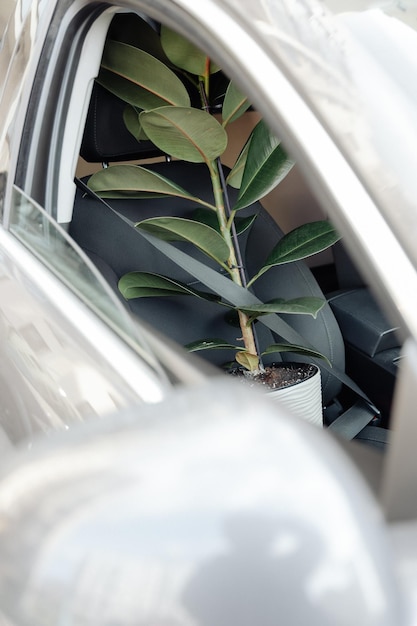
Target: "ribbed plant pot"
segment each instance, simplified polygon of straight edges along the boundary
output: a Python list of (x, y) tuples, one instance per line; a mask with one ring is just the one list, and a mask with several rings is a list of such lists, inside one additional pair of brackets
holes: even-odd
[[(269, 397), (277, 400), (284, 404), (290, 411), (305, 420), (320, 427), (323, 427), (323, 417), (320, 369), (316, 366), (311, 364), (304, 364), (294, 363), (290, 365), (296, 369), (306, 366), (310, 369), (309, 374), (303, 379), (282, 388), (268, 391)], [(281, 364), (287, 366), (290, 364)]]
[[(301, 363), (288, 363), (284, 362), (274, 364), (266, 368), (268, 375), (262, 380), (258, 380), (255, 384), (262, 384), (267, 392), (269, 397), (283, 403), (292, 413), (309, 422), (319, 427), (323, 427), (323, 414), (320, 370), (315, 364)], [(271, 388), (270, 383), (270, 375), (271, 369), (273, 374), (277, 373), (279, 388)], [(233, 374), (239, 374), (236, 370)], [(248, 379), (247, 374), (243, 377)]]

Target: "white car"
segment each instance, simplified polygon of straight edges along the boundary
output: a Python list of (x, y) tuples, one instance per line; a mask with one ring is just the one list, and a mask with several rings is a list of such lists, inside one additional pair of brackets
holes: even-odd
[[(342, 3), (307, 0), (110, 0), (106, 3), (89, 0), (6, 1), (0, 9), (0, 441), (3, 463), (0, 479), (0, 626), (179, 624), (334, 624), (389, 625), (412, 624), (417, 618), (417, 493), (416, 486), (417, 307), (417, 86), (417, 10), (413, 2)], [(171, 247), (160, 249), (138, 235), (135, 222), (178, 212), (187, 218), (189, 205), (164, 198), (98, 197), (89, 186), (90, 176), (109, 163), (142, 162), (158, 176), (170, 171), (175, 183), (206, 198), (206, 180), (200, 165), (164, 158), (150, 141), (136, 142), (124, 127), (124, 103), (103, 87), (101, 68), (104, 47), (113, 39), (132, 46), (139, 20), (158, 38), (162, 27), (180, 34), (222, 68), (215, 106), (221, 112), (227, 75), (248, 98), (252, 108), (230, 127), (226, 165), (261, 116), (297, 165), (264, 200), (245, 242), (245, 265), (253, 267), (282, 233), (301, 223), (325, 218), (338, 229), (342, 241), (312, 262), (276, 267), (253, 290), (263, 303), (274, 296), (269, 291), (278, 281), (284, 297), (323, 296), (327, 302), (316, 318), (285, 314), (282, 335), (268, 316), (257, 325), (261, 343), (266, 334), (319, 350), (329, 361), (321, 365), (324, 429), (313, 427), (257, 393), (233, 383), (220, 371), (226, 352), (189, 353), (182, 347), (203, 336), (217, 337), (225, 322), (204, 299), (187, 309), (179, 298), (124, 300), (117, 287), (121, 276), (133, 270), (163, 273)], [(191, 286), (211, 284), (190, 259), (176, 267), (176, 280)], [(237, 330), (229, 324), (225, 331), (231, 343)]]

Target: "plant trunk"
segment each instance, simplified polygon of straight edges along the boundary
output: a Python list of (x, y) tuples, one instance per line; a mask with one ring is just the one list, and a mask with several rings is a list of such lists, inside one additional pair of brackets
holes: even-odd
[[(221, 233), (229, 249), (229, 257), (227, 263), (231, 279), (240, 286), (245, 287), (245, 279), (241, 277), (243, 269), (237, 258), (234, 241), (231, 232), (230, 225), (234, 220), (228, 217), (226, 210), (223, 191), (220, 178), (219, 168), (217, 162), (213, 162), (210, 168), (210, 172), (214, 194), (217, 216)], [(245, 351), (252, 355), (257, 356), (259, 365), (260, 359), (259, 351), (257, 347), (252, 325), (249, 321), (248, 317), (243, 311), (238, 311), (239, 321)]]

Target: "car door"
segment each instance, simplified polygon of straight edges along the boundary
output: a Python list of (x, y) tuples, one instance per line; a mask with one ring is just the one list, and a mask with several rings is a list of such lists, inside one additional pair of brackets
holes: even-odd
[[(84, 255), (74, 247), (65, 233), (41, 208), (16, 188), (13, 193), (9, 229), (0, 231), (1, 246), (0, 250), (1, 266), (0, 289), (1, 312), (0, 379), (2, 400), (0, 414), (3, 427), (11, 441), (16, 442), (23, 437), (32, 436), (37, 430), (66, 429), (74, 422), (111, 413), (122, 407), (142, 401), (153, 402), (160, 400), (169, 386), (165, 375), (144, 338), (133, 329), (123, 309)], [(123, 324), (126, 336), (137, 338), (136, 342), (121, 340)]]
[[(69, 428), (73, 423), (111, 413), (121, 408), (143, 402), (157, 402), (165, 396), (171, 384), (165, 371), (156, 358), (143, 330), (133, 325), (122, 304), (108, 287), (85, 254), (74, 244), (53, 217), (49, 201), (49, 215), (34, 199), (37, 189), (54, 190), (53, 162), (58, 163), (59, 153), (44, 149), (46, 138), (38, 126), (43, 124), (45, 113), (40, 108), (42, 98), (49, 92), (49, 110), (60, 111), (61, 91), (56, 89), (57, 98), (48, 88), (45, 76), (58, 70), (48, 51), (54, 25), (49, 23), (53, 2), (30, 7), (27, 2), (24, 7), (17, 6), (5, 34), (16, 39), (2, 53), (2, 65), (8, 53), (1, 110), (8, 113), (2, 120), (1, 138), (2, 222), (0, 229), (0, 426), (0, 441), (5, 448), (22, 440), (30, 441), (36, 433)], [(71, 173), (60, 160), (58, 178), (67, 180)], [(25, 143), (29, 127), (34, 129), (30, 151)], [(31, 172), (34, 182), (30, 186), (22, 179)], [(33, 165), (39, 158), (42, 162), (37, 170)], [(74, 31), (64, 28), (67, 38)], [(28, 193), (17, 186), (22, 182)]]

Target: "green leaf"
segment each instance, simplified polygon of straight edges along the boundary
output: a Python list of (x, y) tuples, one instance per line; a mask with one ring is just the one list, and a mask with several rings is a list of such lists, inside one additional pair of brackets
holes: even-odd
[(190, 102), (188, 93), (184, 85), (174, 72), (163, 63), (146, 52), (132, 46), (117, 41), (109, 41), (105, 47), (98, 82), (110, 91), (125, 101), (141, 109), (147, 110), (166, 105), (179, 106), (189, 106)]
[(236, 189), (240, 189), (242, 182), (243, 175), (248, 155), (249, 149), (250, 138), (245, 144), (240, 153), (232, 169), (229, 173), (226, 180), (227, 184)]
[(234, 356), (239, 365), (252, 372), (253, 372), (259, 369), (259, 358), (258, 356), (244, 350), (239, 352)]
[(240, 235), (251, 227), (257, 217), (257, 214), (254, 214), (247, 217), (235, 217), (234, 222), (236, 227), (236, 231), (238, 235)]
[(222, 113), (223, 125), (224, 127), (229, 123), (237, 119), (249, 108), (250, 104), (245, 96), (238, 89), (233, 82), (230, 82), (227, 88), (223, 104)]
[(229, 249), (225, 241), (217, 231), (206, 225), (189, 219), (173, 217), (158, 217), (144, 220), (135, 225), (138, 228), (144, 230), (166, 241), (185, 241), (191, 243), (208, 256), (224, 267), (229, 255)]
[(268, 193), (280, 183), (285, 177), (293, 166), (294, 162), (290, 159), (274, 135), (272, 135), (264, 121), (262, 119), (256, 126), (251, 135), (245, 167), (242, 178), (238, 200), (234, 207), (235, 210), (241, 209), (257, 201)]
[(294, 353), (315, 358), (320, 358), (326, 361), (326, 363), (330, 366), (332, 365), (325, 355), (315, 350), (306, 347), (293, 344), (271, 344), (261, 355), (266, 355), (276, 353), (286, 352), (290, 352)]
[(139, 120), (139, 115), (135, 108), (131, 105), (127, 105), (123, 112), (123, 119), (126, 127), (130, 133), (134, 136), (137, 141), (145, 140), (147, 139), (146, 135), (140, 125)]
[(196, 202), (203, 202), (184, 189), (162, 176), (141, 166), (126, 164), (109, 166), (92, 175), (88, 181), (88, 187), (102, 197), (112, 198), (135, 197), (156, 197), (175, 196)]
[(217, 300), (216, 296), (196, 290), (181, 282), (157, 274), (135, 271), (137, 272), (130, 272), (122, 276), (118, 283), (118, 287), (124, 298), (128, 300), (136, 298), (184, 295), (190, 295), (209, 300)]
[(318, 313), (323, 307), (325, 303), (325, 299), (314, 297), (300, 297), (291, 300), (277, 299), (272, 300), (264, 304), (244, 306), (239, 308), (248, 315), (250, 323), (260, 316), (276, 313), (287, 314), (308, 314), (315, 318), (316, 318)]
[(140, 113), (140, 122), (150, 140), (160, 149), (171, 156), (187, 161), (196, 163), (203, 162), (210, 163), (223, 153), (227, 145), (227, 134), (217, 120), (207, 112), (189, 107), (163, 107), (150, 111)]
[[(161, 31), (161, 41), (162, 47), (166, 55), (175, 66), (193, 74), (199, 76), (205, 75), (206, 71), (207, 55), (187, 39), (162, 24)], [(221, 69), (210, 61), (210, 74), (215, 73)]]
[(243, 350), (240, 346), (233, 345), (221, 339), (205, 339), (201, 340), (187, 344), (185, 347), (188, 351), (192, 352), (197, 351), (213, 349), (224, 349)]
[(271, 267), (282, 264), (301, 260), (320, 252), (326, 249), (338, 241), (340, 237), (334, 227), (326, 220), (322, 220), (304, 224), (284, 236), (274, 248), (268, 257), (264, 265), (255, 277), (248, 283), (251, 284)]
[[(220, 227), (218, 221), (217, 215), (214, 211), (209, 209), (199, 208), (194, 211), (192, 215), (192, 219), (201, 223), (203, 223), (211, 227), (220, 232)], [(237, 234), (239, 235), (246, 231), (249, 227), (250, 228), (257, 216), (256, 214), (243, 218), (237, 217), (234, 219)]]

